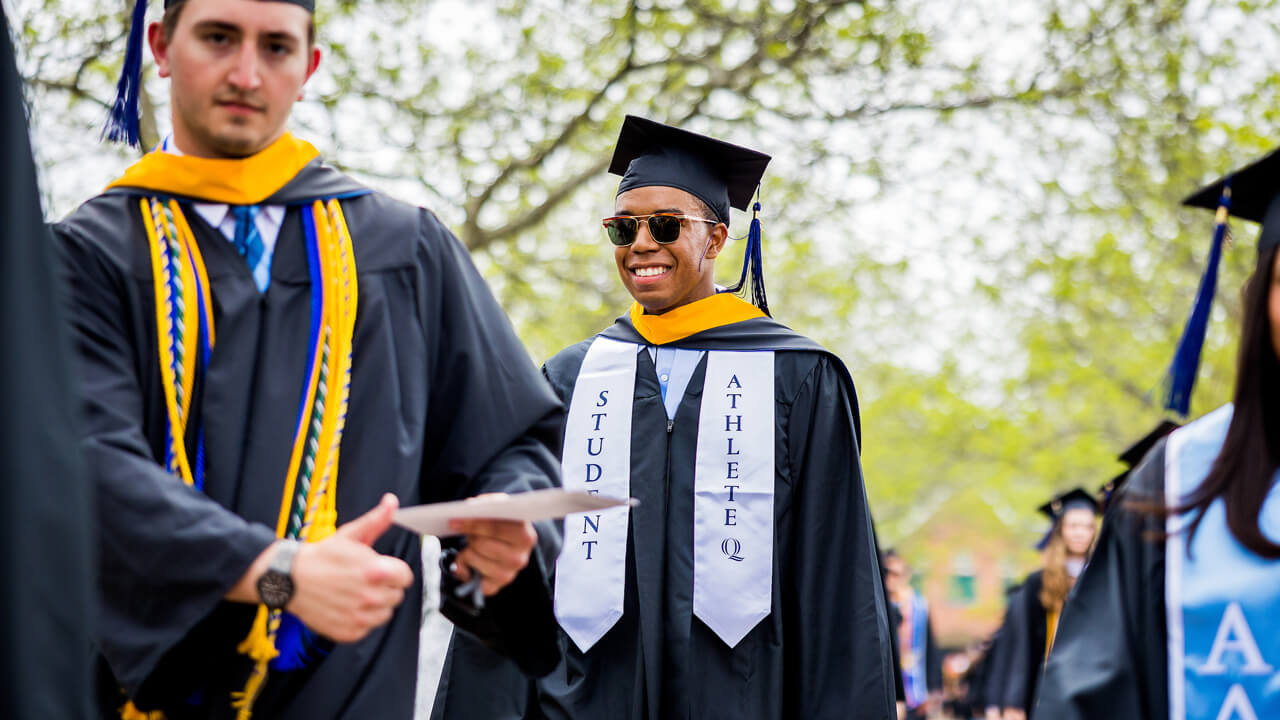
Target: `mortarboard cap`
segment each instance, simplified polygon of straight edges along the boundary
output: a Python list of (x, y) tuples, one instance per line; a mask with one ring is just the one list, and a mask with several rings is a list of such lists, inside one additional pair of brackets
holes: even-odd
[(1280, 169), (1280, 151), (1273, 151), (1262, 158), (1198, 190), (1183, 200), (1183, 205), (1216, 211), (1216, 221), (1208, 262), (1200, 282), (1195, 301), (1166, 376), (1165, 408), (1185, 418), (1190, 414), (1190, 402), (1214, 298), (1223, 244), (1228, 234), (1228, 220), (1231, 215), (1263, 224), (1257, 253), (1260, 261), (1265, 251), (1280, 243), (1280, 202), (1276, 202), (1280, 181), (1276, 174)]
[(728, 224), (730, 207), (746, 211), (771, 158), (763, 153), (637, 116), (627, 115), (623, 123), (609, 169), (610, 173), (623, 176), (617, 194), (639, 187), (654, 186), (674, 187), (689, 192), (707, 204), (721, 222)]
[(1225, 189), (1230, 188), (1230, 215), (1264, 225), (1274, 200), (1280, 191), (1280, 148), (1263, 157), (1198, 190), (1183, 200), (1183, 204), (1190, 207), (1212, 210), (1217, 210)]
[(1047, 502), (1037, 508), (1038, 512), (1046, 516), (1050, 521), (1050, 526), (1047, 532), (1035, 546), (1036, 550), (1043, 550), (1047, 545), (1058, 522), (1068, 510), (1079, 508), (1091, 510), (1096, 516), (1100, 511), (1100, 504), (1096, 498), (1080, 487), (1077, 487), (1056, 495)]
[[(135, 148), (141, 144), (140, 132), (139, 97), (142, 79), (143, 48), (145, 36), (147, 0), (135, 0), (126, 48), (125, 57), (117, 87), (116, 96), (109, 109), (108, 119), (103, 131), (103, 138), (113, 142), (122, 142)], [(284, 2), (297, 5), (314, 14), (315, 0), (258, 0), (263, 1)], [(164, 0), (163, 4), (166, 9), (177, 0)]]
[(1125, 450), (1117, 458), (1131, 469), (1137, 466), (1151, 449), (1155, 446), (1157, 442), (1181, 426), (1177, 423), (1167, 420), (1163, 420), (1150, 432)]
[[(609, 168), (609, 173), (621, 176), (618, 194), (640, 187), (657, 186), (672, 187), (686, 191), (703, 201), (721, 223), (729, 224), (731, 207), (746, 211), (770, 160), (770, 156), (754, 150), (636, 116), (626, 115)], [(749, 291), (753, 303), (766, 314), (770, 313), (764, 286), (762, 262), (762, 231), (759, 217), (760, 203), (756, 201), (748, 234), (740, 280), (727, 291), (745, 294)]]
[(1126, 470), (1110, 480), (1098, 489), (1104, 511), (1109, 505), (1113, 494), (1117, 491), (1126, 483), (1131, 472), (1160, 440), (1181, 426), (1177, 423), (1167, 420), (1162, 420), (1153, 430), (1120, 453), (1117, 458), (1127, 466)]

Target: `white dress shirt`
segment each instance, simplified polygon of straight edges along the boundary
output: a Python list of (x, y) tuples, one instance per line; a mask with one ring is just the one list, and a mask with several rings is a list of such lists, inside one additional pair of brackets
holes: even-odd
[[(260, 290), (266, 288), (269, 280), (271, 260), (285, 215), (286, 206), (282, 205), (265, 205), (259, 205), (255, 218), (255, 223), (263, 243), (263, 257), (257, 268), (250, 269)], [(219, 230), (232, 243), (235, 235), (235, 218), (228, 204), (210, 203), (193, 203), (194, 209), (210, 226)], [(183, 154), (169, 136), (165, 138), (161, 146), (162, 151), (177, 155)]]

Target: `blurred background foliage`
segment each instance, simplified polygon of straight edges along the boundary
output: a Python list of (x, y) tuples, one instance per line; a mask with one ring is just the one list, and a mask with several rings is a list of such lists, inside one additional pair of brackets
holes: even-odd
[[(1280, 12), (1272, 2), (1145, 0), (887, 0), (841, 1), (766, 0), (324, 0), (317, 17), (324, 62), (294, 114), (294, 127), (340, 166), (379, 188), (435, 209), (469, 247), (537, 361), (607, 325), (627, 304), (598, 220), (611, 211), (616, 179), (603, 174), (622, 118), (632, 112), (719, 136), (775, 155), (762, 191), (768, 286), (776, 318), (823, 342), (844, 358), (858, 384), (863, 413), (865, 474), (882, 539), (922, 556), (921, 566), (942, 566), (951, 548), (931, 546), (926, 527), (966, 521), (973, 536), (1004, 543), (1026, 567), (1035, 557), (1026, 549), (1042, 528), (1031, 510), (1052, 491), (1078, 484), (1093, 490), (1120, 470), (1114, 455), (1161, 419), (1160, 384), (1196, 289), (1209, 245), (1212, 217), (1179, 208), (1178, 200), (1198, 184), (1270, 148), (1280, 108), (1280, 73), (1264, 59), (1276, 56)], [(95, 143), (119, 65), (131, 2), (4, 0), (17, 29), (49, 215), (60, 217), (116, 175), (137, 155)], [(1241, 224), (1227, 256), (1192, 414), (1206, 413), (1231, 395), (1240, 288), (1253, 260), (1255, 229)], [(165, 83), (151, 73), (146, 87), (144, 135), (153, 144), (168, 127)], [(726, 284), (737, 280), (737, 253), (731, 249), (716, 272)], [(736, 216), (730, 234), (744, 235), (748, 219)]]

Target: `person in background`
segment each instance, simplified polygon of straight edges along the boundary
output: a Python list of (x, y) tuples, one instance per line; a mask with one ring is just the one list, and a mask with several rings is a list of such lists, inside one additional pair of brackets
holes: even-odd
[(904, 558), (892, 549), (886, 551), (887, 583), (891, 601), (902, 618), (897, 629), (901, 656), (907, 720), (922, 720), (938, 708), (942, 687), (942, 658), (935, 640), (927, 600), (910, 585), (911, 571)]
[(1037, 682), (1046, 657), (1053, 645), (1058, 620), (1071, 588), (1087, 562), (1097, 531), (1099, 505), (1096, 499), (1079, 487), (1055, 496), (1038, 509), (1051, 520), (1051, 528), (1039, 546), (1043, 551), (1043, 567), (1028, 576), (1010, 608), (1006, 626), (1008, 636), (1000, 640), (1008, 645), (1007, 677), (1001, 694), (1002, 720), (1024, 720), (1031, 717)]

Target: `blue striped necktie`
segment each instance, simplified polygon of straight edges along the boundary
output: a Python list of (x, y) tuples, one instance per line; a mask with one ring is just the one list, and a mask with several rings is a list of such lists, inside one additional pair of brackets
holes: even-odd
[(235, 222), (233, 244), (240, 255), (244, 257), (260, 292), (265, 292), (269, 283), (269, 263), (265, 262), (265, 246), (255, 221), (259, 208), (254, 205), (232, 205), (231, 209)]

